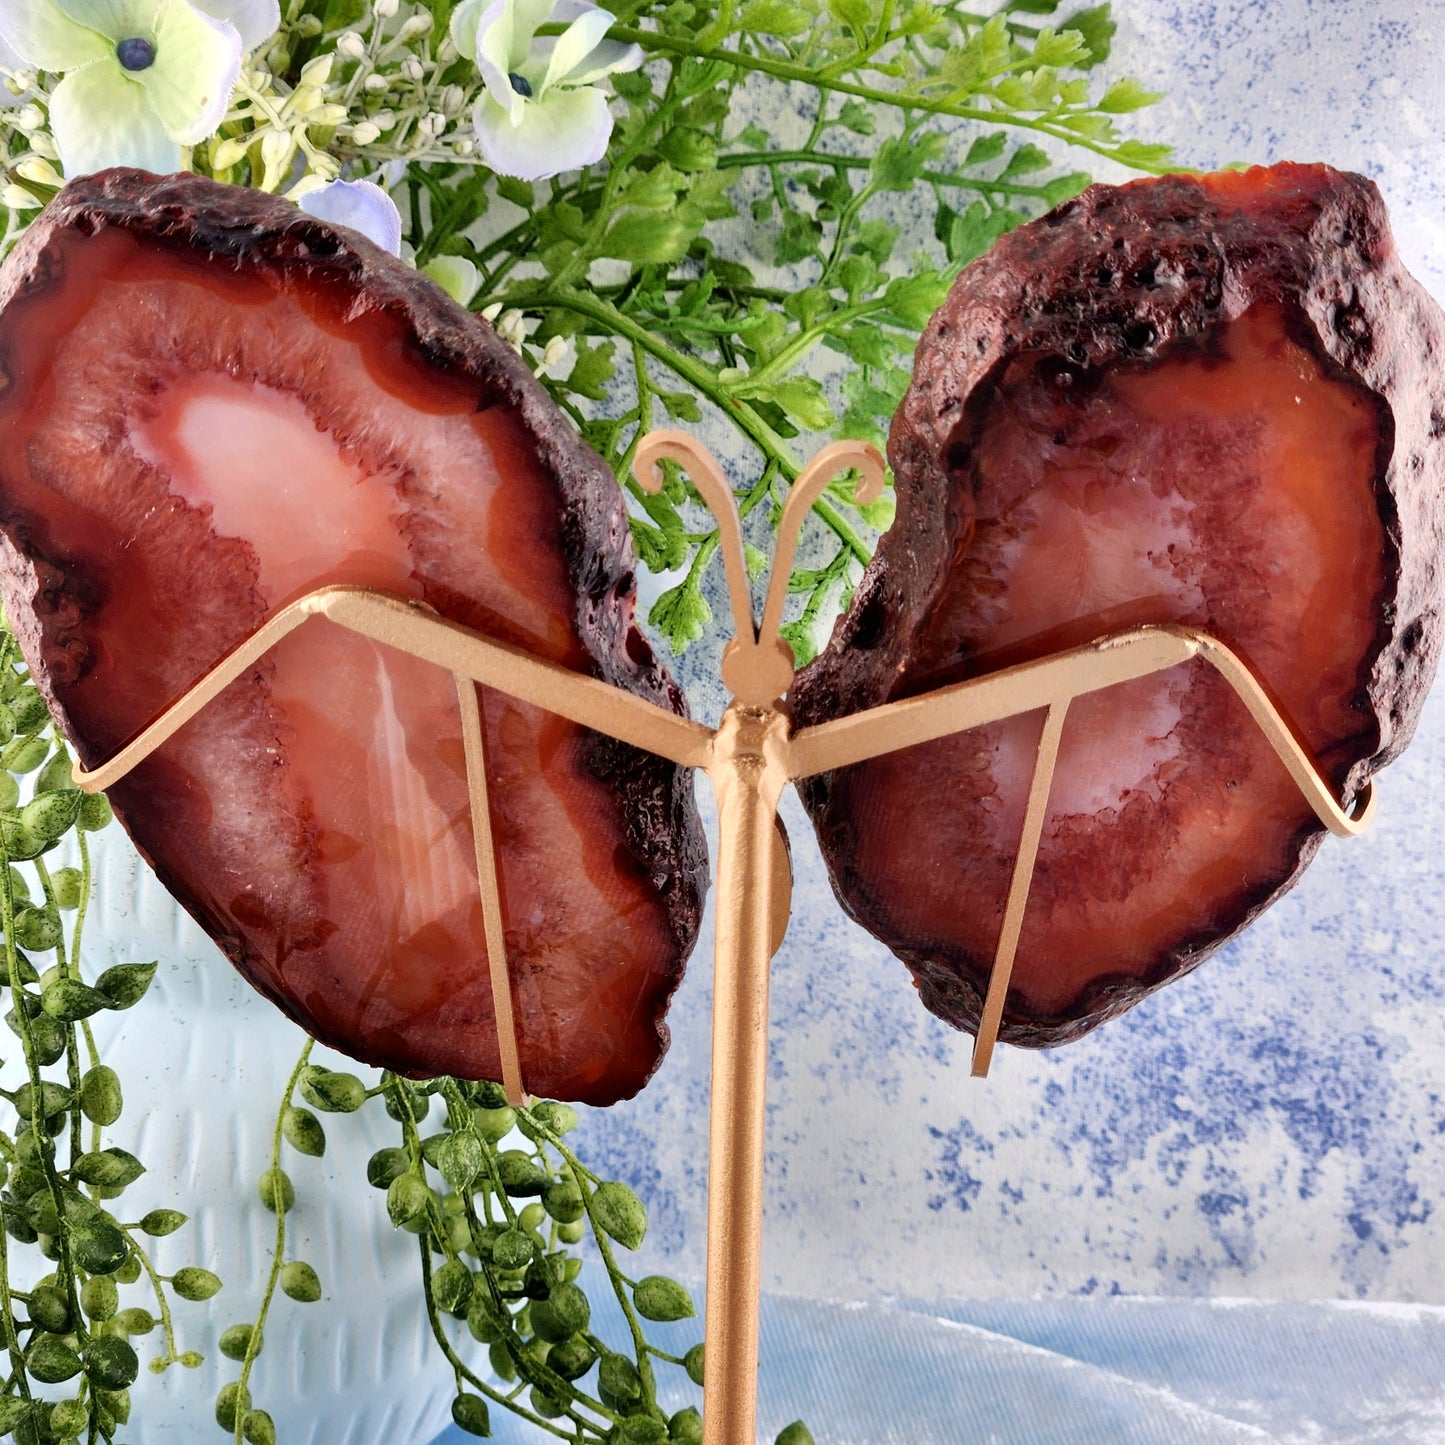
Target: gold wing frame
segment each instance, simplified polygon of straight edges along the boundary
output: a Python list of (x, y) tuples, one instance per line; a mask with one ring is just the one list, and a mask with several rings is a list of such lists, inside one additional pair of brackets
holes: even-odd
[(1323, 824), (1337, 836), (1357, 836), (1372, 820), (1376, 795), (1368, 783), (1349, 812), (1342, 807), (1301, 739), (1245, 664), (1222, 643), (1196, 628), (1141, 626), (1047, 657), (795, 731), (782, 700), (795, 675), (792, 654), (779, 635), (786, 589), (801, 529), (815, 501), (843, 470), (856, 471), (859, 500), (875, 498), (884, 483), (884, 459), (872, 445), (845, 441), (825, 447), (802, 472), (785, 499), (761, 622), (755, 623), (735, 494), (709, 452), (685, 433), (666, 430), (648, 434), (637, 447), (635, 471), (644, 488), (661, 488), (663, 460), (680, 465), (717, 519), (735, 632), (723, 655), (722, 678), (733, 697), (717, 730), (673, 714), (639, 697), (449, 622), (421, 604), (362, 588), (325, 586), (288, 605), (239, 645), (112, 759), (73, 778), (85, 791), (105, 790), (156, 750), (287, 635), (317, 617), (452, 672), (459, 699), (490, 978), (505, 1092), (514, 1103), (526, 1100), (503, 932), (480, 708), (475, 683), (710, 776), (718, 805), (706, 1317), (705, 1445), (753, 1445), (755, 1429), (770, 961), (786, 933), (792, 885), (776, 816), (786, 784), (1031, 711), (1045, 712), (1014, 868), (972, 1058), (975, 1077), (989, 1070), (1029, 895), (1060, 742), (1073, 699), (1202, 658), (1231, 685)]

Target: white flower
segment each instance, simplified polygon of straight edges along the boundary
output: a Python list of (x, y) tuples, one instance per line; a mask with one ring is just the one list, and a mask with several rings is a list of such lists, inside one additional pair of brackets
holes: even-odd
[(181, 168), (181, 147), (195, 145), (215, 132), (226, 112), (244, 52), (265, 40), (280, 24), (278, 0), (0, 0), (0, 43), (33, 68), (63, 75), (50, 96), (50, 129), (68, 177), (122, 164), (167, 174)]
[[(604, 155), (614, 125), (606, 92), (593, 83), (610, 74), (638, 68), (644, 59), (640, 48), (605, 39), (615, 16), (583, 0), (464, 0), (453, 14), (450, 34), (459, 52), (477, 65), (487, 89), (472, 111), (478, 148), (483, 161), (496, 172), (534, 181), (595, 163)], [(550, 22), (567, 24), (567, 29), (557, 37), (536, 38), (537, 29)]]
[(374, 183), (366, 181), (352, 182), (338, 180), (310, 190), (299, 197), (298, 204), (302, 210), (320, 219), (358, 231), (384, 250), (400, 255), (402, 222), (398, 209), (387, 193)]

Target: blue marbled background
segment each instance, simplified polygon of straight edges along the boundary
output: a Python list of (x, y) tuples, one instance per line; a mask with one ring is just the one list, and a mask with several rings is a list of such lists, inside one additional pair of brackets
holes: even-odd
[[(968, 1079), (968, 1042), (923, 1012), (901, 964), (844, 919), (833, 900), (801, 809), (788, 808), (797, 876), (793, 926), (775, 966), (765, 1276), (772, 1289), (842, 1299), (1114, 1294), (1445, 1301), (1445, 1111), (1439, 1080), (1445, 1055), (1441, 825), (1445, 699), (1433, 701), (1412, 751), (1383, 779), (1379, 824), (1363, 841), (1329, 841), (1299, 889), (1199, 972), (1074, 1046), (1042, 1055), (1002, 1050), (986, 1083)], [(1406, 264), (1438, 295), (1445, 295), (1445, 150), (1439, 44), (1445, 8), (1422, 0), (1169, 0), (1123, 0), (1111, 71), (1135, 74), (1169, 97), (1134, 123), (1138, 133), (1174, 141), (1186, 163), (1315, 158), (1371, 174), (1385, 190)], [(589, 1151), (644, 1191), (654, 1207), (653, 1247), (679, 1273), (703, 1272), (710, 939), (704, 938), (673, 1013), (674, 1050), (644, 1097), (586, 1125)], [(687, 656), (704, 714), (717, 704), (703, 683), (711, 659)]]

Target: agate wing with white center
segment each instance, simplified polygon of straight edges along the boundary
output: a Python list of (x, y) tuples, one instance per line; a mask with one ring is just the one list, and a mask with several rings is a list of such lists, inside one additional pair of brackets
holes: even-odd
[[(399, 261), (276, 198), (195, 178), (112, 172), (71, 184), (32, 227), (0, 277), (0, 501), (6, 608), (37, 680), (86, 766), (106, 760), (283, 605), (326, 583), (356, 584), (425, 604), (446, 618), (684, 713), (683, 697), (634, 624), (634, 560), (617, 483), (493, 331)], [(110, 793), (118, 815), (164, 882), (253, 983), (324, 1042), (409, 1075), (500, 1077), (458, 704), (450, 674), (318, 620), (292, 634)], [(707, 864), (689, 778), (683, 771), (485, 689), (479, 689), (524, 1081), (532, 1092), (604, 1104), (638, 1090), (667, 1045), (663, 1014), (697, 930)]]

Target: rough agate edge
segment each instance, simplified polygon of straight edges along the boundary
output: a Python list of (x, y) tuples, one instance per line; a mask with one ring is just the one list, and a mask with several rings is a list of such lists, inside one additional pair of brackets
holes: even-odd
[[(1288, 166), (1097, 187), (1007, 236), (964, 272), (925, 332), (888, 447), (898, 490), (898, 514), (824, 654), (800, 675), (791, 698), (801, 726), (1150, 621), (1190, 621), (1236, 647), (1273, 688), (1347, 801), (1409, 742), (1440, 653), (1441, 490), (1445, 482), (1445, 318), (1397, 259), (1379, 192), (1365, 179), (1320, 167)], [(1001, 1038), (1041, 1047), (1073, 1039), (1198, 963), (1296, 882), (1323, 834), (1234, 699), (1198, 665), (1073, 705)], [(976, 1028), (1041, 721), (1037, 715), (816, 780), (804, 791), (840, 902), (909, 965), (926, 1006), (957, 1027)], [(1158, 898), (1148, 890), (1184, 857)], [(1298, 571), (1317, 564), (1321, 575), (1306, 588)]]
[[(418, 274), (357, 236), (249, 189), (116, 170), (71, 184), (32, 227), (0, 275), (0, 497), (5, 603), (37, 682), (85, 765), (107, 758), (283, 603), (323, 582), (344, 581), (414, 597), (452, 619), (613, 683), (681, 715), (685, 699), (634, 624), (634, 559), (619, 488), (507, 345)], [(456, 703), (451, 677), (315, 622), (301, 630), (111, 793), (118, 814), (157, 874), (249, 979), (315, 1035), (362, 1059), (412, 1075), (499, 1076)], [(481, 690), (525, 1083), (534, 1092), (604, 1104), (636, 1092), (655, 1069), (668, 1040), (662, 1018), (698, 929), (707, 862), (690, 778), (674, 766)]]

